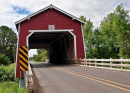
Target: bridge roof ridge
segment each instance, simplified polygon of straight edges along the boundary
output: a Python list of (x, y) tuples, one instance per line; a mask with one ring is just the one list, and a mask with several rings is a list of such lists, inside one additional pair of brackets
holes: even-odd
[(28, 19), (29, 19), (34, 16), (40, 13), (45, 11), (46, 10), (50, 8), (51, 10), (53, 8), (54, 9), (70, 17), (71, 17), (76, 20), (84, 24), (86, 23), (73, 15), (67, 12), (66, 12), (63, 10), (51, 4), (51, 5), (48, 6), (42, 9), (40, 9), (40, 10), (35, 12), (30, 15), (28, 15), (28, 16), (21, 19), (15, 22), (16, 25)]

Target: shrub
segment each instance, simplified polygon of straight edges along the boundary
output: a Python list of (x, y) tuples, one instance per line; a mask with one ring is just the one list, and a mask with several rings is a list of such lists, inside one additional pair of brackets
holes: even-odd
[(8, 65), (10, 63), (10, 59), (4, 54), (0, 54), (0, 65)]
[(14, 81), (15, 69), (15, 64), (11, 64), (10, 66), (5, 66), (1, 65), (0, 68), (0, 82), (3, 81)]

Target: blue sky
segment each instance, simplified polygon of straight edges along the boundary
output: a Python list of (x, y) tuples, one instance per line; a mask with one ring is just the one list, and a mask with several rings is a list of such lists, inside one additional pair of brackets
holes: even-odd
[[(61, 0), (1, 0), (0, 3), (0, 26), (3, 25), (9, 26), (11, 28), (16, 32), (15, 22), (43, 8), (51, 4), (56, 5), (54, 6), (58, 7), (63, 10), (77, 17), (80, 17), (81, 15), (85, 16), (87, 20), (90, 19), (93, 23), (95, 27), (99, 27), (101, 20), (115, 9), (117, 5), (123, 3), (125, 9), (130, 10), (130, 0), (63, 0), (65, 1)], [(36, 50), (33, 50), (31, 56), (36, 53)]]
[(13, 6), (13, 8), (15, 11), (16, 12), (19, 14), (23, 14), (30, 15), (31, 14), (30, 11), (29, 11), (25, 8), (21, 8), (17, 6)]

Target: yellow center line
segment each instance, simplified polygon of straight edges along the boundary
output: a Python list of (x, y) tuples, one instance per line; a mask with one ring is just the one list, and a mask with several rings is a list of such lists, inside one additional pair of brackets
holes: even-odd
[(101, 78), (88, 75), (77, 72), (72, 71), (67, 69), (62, 68), (58, 68), (61, 69), (73, 72), (79, 74), (93, 78), (105, 81), (119, 85), (130, 88), (130, 86), (128, 85), (126, 85), (112, 81), (104, 79)]
[[(94, 79), (94, 76), (90, 77), (84, 74), (83, 74), (69, 70), (61, 68), (54, 68), (58, 70), (59, 70), (70, 73), (74, 75), (75, 75), (85, 78), (95, 81), (99, 82), (100, 83), (108, 85), (122, 90), (130, 92), (130, 90), (128, 89), (123, 88), (115, 85), (113, 85), (109, 83), (104, 82), (96, 79)], [(119, 85), (119, 84), (124, 86), (124, 84), (123, 84), (118, 83), (114, 82)], [(105, 82), (105, 80), (106, 79), (101, 79), (104, 80)], [(110, 82), (113, 83), (113, 81)], [(106, 80), (107, 81), (108, 81), (110, 80)], [(97, 78), (96, 76), (95, 78)], [(127, 86), (126, 84), (125, 86)], [(93, 77), (93, 78), (92, 79), (92, 77)]]

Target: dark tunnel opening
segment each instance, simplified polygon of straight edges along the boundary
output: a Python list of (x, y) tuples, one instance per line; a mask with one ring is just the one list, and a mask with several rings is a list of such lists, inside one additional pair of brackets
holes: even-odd
[(43, 48), (47, 50), (48, 52), (48, 58), (50, 63), (56, 63), (60, 64), (69, 63), (65, 60), (72, 59), (76, 58), (75, 57), (74, 48), (74, 39), (73, 35), (66, 31), (67, 32), (34, 32), (29, 38), (29, 49), (43, 49)]

